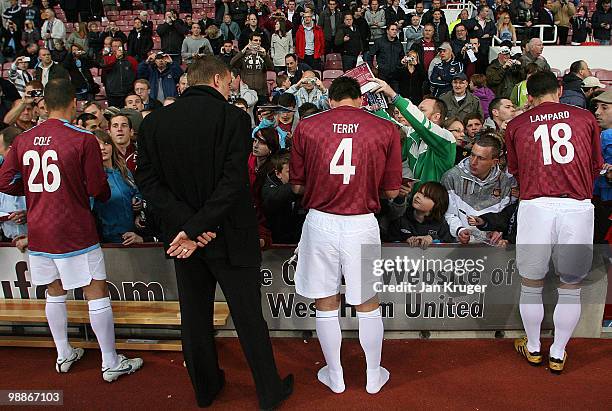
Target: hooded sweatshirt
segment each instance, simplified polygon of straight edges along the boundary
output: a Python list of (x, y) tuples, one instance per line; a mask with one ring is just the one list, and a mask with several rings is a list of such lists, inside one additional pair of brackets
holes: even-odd
[(512, 182), (508, 175), (495, 166), (483, 181), (470, 173), (470, 158), (466, 158), (442, 176), (441, 184), (449, 191), (449, 207), (445, 216), (452, 236), (457, 237), (460, 229), (469, 227), (472, 232), (471, 243), (481, 242), (487, 235), (474, 227), (470, 227), (467, 220), (468, 216), (478, 216), (488, 213), (499, 213), (510, 203)]
[(479, 99), (480, 103), (483, 113), (484, 118), (489, 118), (489, 105), (495, 97), (494, 92), (490, 88), (486, 87), (480, 87), (482, 88), (477, 88), (473, 91), (473, 95)]
[(586, 97), (583, 92), (581, 88), (582, 82), (583, 80), (575, 74), (570, 72), (563, 77), (563, 93), (560, 99), (561, 103), (572, 105), (583, 108), (586, 108)]

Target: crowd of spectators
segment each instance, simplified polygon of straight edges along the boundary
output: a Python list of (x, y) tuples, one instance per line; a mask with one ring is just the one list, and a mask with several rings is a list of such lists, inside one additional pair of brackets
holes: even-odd
[[(274, 12), (263, 1), (216, 0), (214, 13), (198, 15), (192, 12), (191, 1), (181, 1), (178, 10), (167, 8), (165, 0), (144, 1), (146, 9), (129, 15), (131, 27), (119, 27), (113, 19), (102, 18), (105, 12), (133, 8), (132, 1), (86, 1), (87, 7), (64, 8), (65, 19), (58, 18), (57, 2), (44, 0), (2, 1), (1, 60), (11, 65), (0, 82), (0, 119), (4, 121), (0, 155), (6, 151), (17, 134), (45, 120), (44, 85), (53, 78), (69, 78), (77, 91), (80, 113), (74, 124), (96, 134), (112, 193), (110, 201), (93, 205), (102, 241), (127, 244), (158, 240), (155, 207), (140, 196), (133, 178), (138, 150), (135, 142), (141, 120), (152, 111), (173, 103), (189, 86), (186, 73), (192, 60), (212, 54), (227, 64), (231, 74), (229, 103), (245, 109), (252, 119), (253, 150), (248, 162), (252, 191), (260, 225), (261, 245), (298, 242), (306, 211), (288, 184), (292, 134), (299, 120), (330, 108), (327, 94), (330, 80), (321, 76), (329, 68), (346, 71), (365, 61), (383, 84), (380, 90), (389, 101), (389, 109), (366, 108), (395, 123), (400, 131), (404, 164), (404, 181), (399, 196), (393, 201), (384, 200), (378, 217), (383, 241), (405, 241), (414, 246), (426, 246), (434, 242), (483, 242), (499, 245), (514, 240), (510, 228), (519, 188), (505, 169), (503, 133), (510, 119), (529, 109), (525, 78), (551, 68), (542, 54), (544, 46), (537, 25), (557, 25), (558, 45), (573, 44), (594, 41), (607, 46), (612, 28), (611, 0), (599, 0), (593, 14), (578, 0), (484, 0), (475, 5), (473, 15), (465, 8), (454, 22), (447, 18), (441, 0), (433, 0), (427, 11), (422, 2), (391, 0), (276, 1)], [(607, 153), (612, 125), (604, 84), (591, 74), (587, 61), (577, 60), (562, 79), (562, 101), (595, 112), (603, 130), (602, 148)], [(2, 225), (2, 236), (24, 248), (27, 240), (22, 200), (0, 195), (0, 211), (10, 216)], [(597, 202), (604, 220), (610, 213), (609, 181), (603, 175), (598, 182)], [(489, 62), (489, 51), (494, 45), (498, 55)], [(156, 25), (151, 11), (164, 16)]]

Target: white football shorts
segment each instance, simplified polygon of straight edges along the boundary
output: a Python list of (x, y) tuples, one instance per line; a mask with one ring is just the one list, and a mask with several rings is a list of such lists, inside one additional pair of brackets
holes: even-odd
[(47, 285), (60, 278), (64, 290), (70, 290), (89, 285), (93, 279), (98, 280), (106, 280), (106, 273), (103, 255), (100, 245), (88, 251), (78, 254), (50, 258), (48, 254), (36, 253), (29, 254), (29, 269), (33, 285)]
[[(348, 304), (357, 305), (366, 302), (376, 295), (374, 285), (377, 280), (372, 271), (374, 259), (381, 259), (379, 224), (373, 214), (353, 215), (338, 215), (326, 213), (311, 209), (307, 214), (298, 248), (298, 261), (295, 276), (296, 292), (302, 296), (314, 299), (337, 295), (340, 291), (342, 276), (346, 282), (345, 297)], [(362, 245), (367, 245), (362, 254)]]
[(522, 200), (519, 205), (517, 221), (517, 265), (520, 275), (528, 279), (537, 280), (543, 279), (548, 271), (551, 257), (557, 274), (565, 284), (576, 284), (582, 281), (590, 271), (592, 263), (592, 250), (594, 227), (594, 207), (590, 200), (577, 200), (569, 198), (558, 198), (542, 197), (529, 200)]

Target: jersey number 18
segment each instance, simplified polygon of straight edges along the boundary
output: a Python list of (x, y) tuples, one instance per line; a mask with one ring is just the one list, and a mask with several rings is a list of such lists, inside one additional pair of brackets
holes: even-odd
[[(540, 140), (541, 142), (544, 165), (551, 165), (553, 160), (557, 163), (564, 164), (570, 163), (573, 160), (575, 152), (574, 147), (570, 141), (572, 134), (572, 128), (566, 123), (557, 123), (552, 126), (549, 133), (548, 124), (542, 124), (534, 131), (534, 138), (536, 142)], [(555, 142), (551, 149), (550, 142), (550, 137)], [(561, 147), (565, 147), (565, 154), (561, 154)], [(559, 133), (562, 132), (562, 137)]]
[[(60, 171), (57, 165), (49, 162), (49, 160), (58, 161), (57, 151), (53, 150), (47, 150), (42, 155), (42, 159), (38, 152), (34, 150), (29, 150), (23, 154), (23, 164), (27, 166), (32, 165), (32, 170), (28, 179), (28, 188), (30, 192), (54, 192), (60, 187), (61, 181)], [(41, 170), (41, 164), (42, 162), (43, 183), (35, 183), (34, 181)], [(51, 175), (51, 181), (50, 183), (49, 175)]]

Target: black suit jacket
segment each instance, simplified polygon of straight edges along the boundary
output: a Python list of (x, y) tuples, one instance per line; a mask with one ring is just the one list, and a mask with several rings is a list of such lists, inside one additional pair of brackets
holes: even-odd
[(249, 116), (242, 110), (228, 103), (219, 92), (208, 86), (192, 86), (173, 104), (156, 110), (145, 118), (139, 130), (136, 178), (137, 184), (144, 198), (151, 203), (161, 221), (161, 229), (165, 242), (169, 242), (182, 230), (193, 240), (200, 234), (208, 231), (217, 232), (217, 237), (205, 247), (195, 252), (208, 259), (227, 259), (231, 265), (258, 267), (261, 261), (257, 221), (249, 184), (247, 161), (252, 145)]

